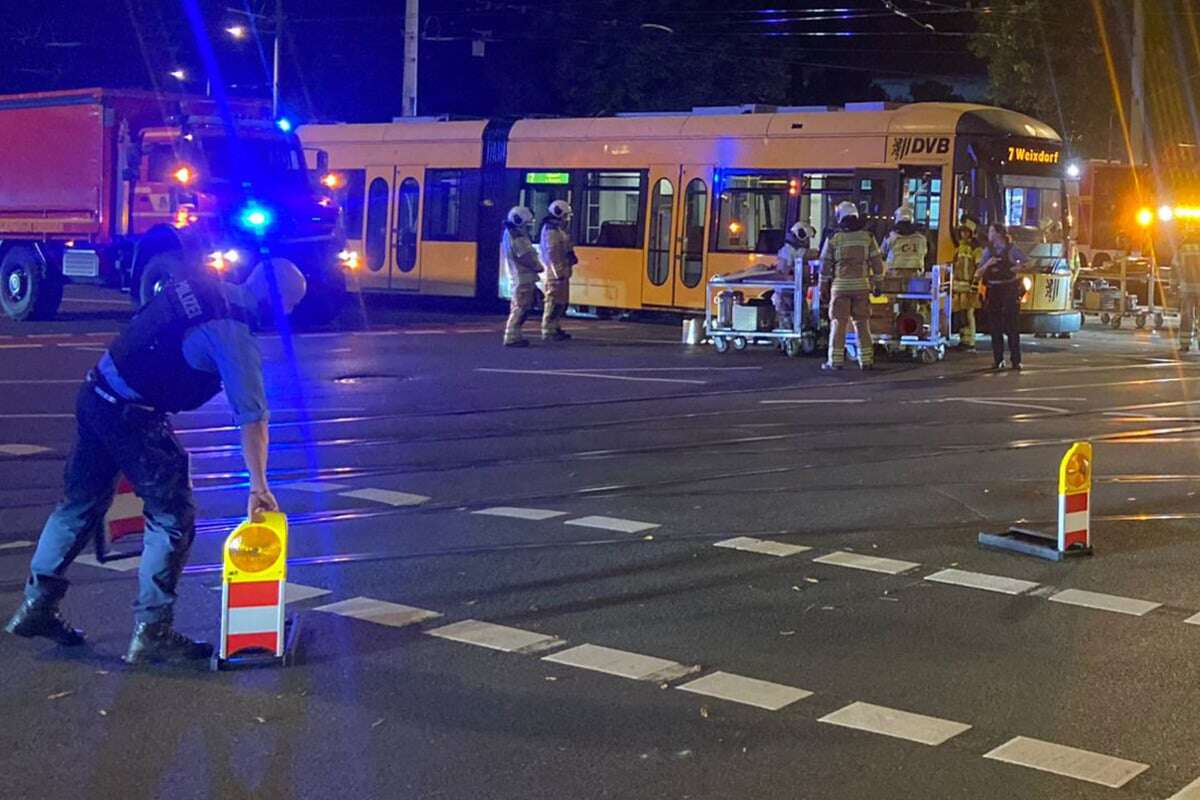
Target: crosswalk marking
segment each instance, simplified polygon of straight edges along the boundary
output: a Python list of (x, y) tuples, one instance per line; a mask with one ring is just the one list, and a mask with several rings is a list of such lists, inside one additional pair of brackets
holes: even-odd
[(893, 575), (901, 573), (919, 566), (919, 563), (864, 555), (855, 553), (839, 551), (814, 559), (816, 563), (845, 567)]
[(301, 481), (281, 485), (279, 488), (295, 490), (316, 493), (328, 493), (341, 491), (349, 488), (347, 485), (329, 482), (307, 481)]
[(1052, 595), (1048, 599), (1053, 602), (1085, 607), (1136, 616), (1142, 616), (1161, 606), (1161, 603), (1074, 589), (1068, 589)]
[(984, 758), (1013, 764), (1119, 789), (1130, 780), (1147, 769), (1149, 765), (1026, 737), (1018, 736), (985, 754)]
[(18, 540), (0, 544), (0, 550), (18, 549), (28, 547), (33, 545), (33, 542), (26, 540)]
[(397, 507), (421, 505), (430, 499), (429, 497), (415, 494), (374, 488), (365, 488), (340, 493), (341, 496), (378, 502)]
[(925, 577), (926, 581), (960, 586), (1011, 595), (1018, 595), (1035, 588), (1040, 584), (1033, 582), (1000, 576), (954, 569), (945, 569)]
[(140, 556), (136, 556), (118, 559), (106, 562), (100, 562), (93, 553), (79, 555), (73, 562), (108, 570), (120, 572), (126, 572), (135, 570), (139, 568), (141, 560)]
[(565, 641), (554, 636), (476, 620), (470, 619), (426, 631), (428, 635), (505, 652), (525, 654), (543, 651), (563, 645)]
[(25, 456), (38, 454), (46, 452), (51, 452), (51, 448), (38, 445), (13, 443), (15, 444), (0, 444), (0, 453), (15, 456)]
[(715, 542), (713, 546), (780, 557), (785, 557), (808, 551), (813, 549), (807, 546), (795, 545), (759, 539), (752, 537), (741, 536)]
[(861, 702), (856, 702), (820, 718), (819, 722), (856, 729), (907, 740), (932, 746), (937, 746), (972, 727), (967, 724)]
[(502, 506), (482, 509), (472, 512), (474, 514), (539, 521), (567, 515), (567, 512), (544, 509), (513, 507), (506, 507)]
[(812, 692), (789, 686), (718, 671), (713, 673), (677, 686), (679, 690), (717, 698), (774, 711), (810, 696)]
[(1200, 625), (1200, 613), (1191, 616), (1183, 621), (1188, 624)]
[(598, 515), (591, 515), (567, 521), (563, 524), (569, 525), (602, 529), (628, 533), (636, 533), (660, 527), (658, 524)]
[(357, 597), (317, 607), (314, 610), (353, 618), (391, 627), (404, 627), (443, 616), (438, 612), (359, 596)]
[(542, 658), (542, 660), (637, 680), (661, 682), (670, 682), (699, 670), (697, 666), (687, 666), (668, 660), (590, 644), (583, 644)]
[(1200, 800), (1200, 777), (1184, 787), (1178, 792), (1171, 796), (1168, 800)]

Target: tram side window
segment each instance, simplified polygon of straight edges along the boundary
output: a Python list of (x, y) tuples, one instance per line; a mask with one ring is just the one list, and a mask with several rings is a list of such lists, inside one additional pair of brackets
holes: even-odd
[(836, 225), (835, 208), (841, 202), (854, 199), (854, 179), (852, 175), (831, 173), (805, 173), (800, 194), (798, 221), (808, 223), (818, 233), (818, 242), (823, 243), (833, 231)]
[(528, 208), (533, 212), (535, 223), (535, 231), (540, 229), (540, 223), (547, 216), (549, 205), (556, 200), (563, 200), (574, 207), (570, 173), (565, 171), (544, 171), (540, 172), (524, 172), (519, 204)]
[(428, 170), (426, 174), (425, 221), (424, 239), (430, 241), (473, 241), (477, 210), (475, 206), (478, 189), (478, 170)]
[(783, 244), (788, 193), (788, 178), (786, 173), (771, 174), (735, 174), (727, 175), (718, 195), (718, 223), (716, 251), (774, 254)]
[(580, 244), (602, 247), (638, 248), (642, 246), (640, 225), (643, 190), (643, 175), (639, 172), (587, 172), (585, 176), (581, 215), (582, 220)]
[(932, 263), (938, 251), (938, 232), (940, 228), (940, 219), (942, 188), (942, 180), (927, 172), (917, 176), (909, 174), (904, 178), (902, 203), (909, 205), (914, 209), (917, 224), (926, 234), (928, 240), (927, 263)]
[(344, 180), (344, 185), (336, 190), (334, 198), (341, 210), (344, 229), (348, 239), (359, 240), (363, 237), (363, 224), (366, 170), (362, 169), (339, 170)]

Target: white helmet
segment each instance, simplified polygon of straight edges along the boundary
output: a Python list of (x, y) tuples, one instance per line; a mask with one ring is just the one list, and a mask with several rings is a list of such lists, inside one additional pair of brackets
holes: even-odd
[(571, 205), (563, 200), (555, 200), (548, 206), (548, 211), (551, 216), (560, 219), (567, 219), (572, 213)]
[(809, 224), (802, 222), (797, 222), (790, 227), (790, 233), (802, 242), (810, 242), (816, 235), (815, 229)]
[(306, 293), (307, 283), (305, 276), (297, 266), (289, 260), (281, 258), (270, 258), (262, 261), (254, 267), (244, 283), (245, 288), (252, 294), (259, 303), (274, 308), (276, 296), (284, 313), (290, 314)]
[(841, 222), (846, 218), (851, 216), (855, 217), (859, 217), (859, 211), (856, 205), (850, 201), (843, 201), (835, 207), (835, 215), (837, 222)]
[(894, 221), (897, 223), (904, 222), (915, 223), (915, 211), (910, 205), (904, 204), (897, 208), (894, 214)]
[(514, 225), (521, 226), (528, 225), (534, 218), (533, 212), (528, 208), (524, 206), (514, 206), (508, 213), (507, 218), (508, 222)]

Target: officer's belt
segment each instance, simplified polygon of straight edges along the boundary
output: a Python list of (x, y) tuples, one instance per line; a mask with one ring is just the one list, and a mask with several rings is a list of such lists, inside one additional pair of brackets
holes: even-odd
[(129, 407), (151, 413), (158, 413), (157, 409), (152, 406), (127, 400), (117, 394), (97, 370), (93, 369), (88, 372), (86, 379), (95, 394), (103, 400), (117, 407)]

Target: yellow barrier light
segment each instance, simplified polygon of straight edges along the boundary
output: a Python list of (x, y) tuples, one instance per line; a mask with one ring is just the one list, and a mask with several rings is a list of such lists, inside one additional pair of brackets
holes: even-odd
[(1092, 469), (1092, 445), (1086, 441), (1074, 443), (1064, 456), (1060, 465), (1059, 484), (1059, 494), (1072, 494), (1089, 491), (1091, 487)]
[(229, 536), (224, 546), (224, 574), (227, 582), (268, 581), (284, 580), (286, 573), (287, 536), (286, 516), (278, 512), (265, 512), (260, 520), (248, 520), (240, 524)]

